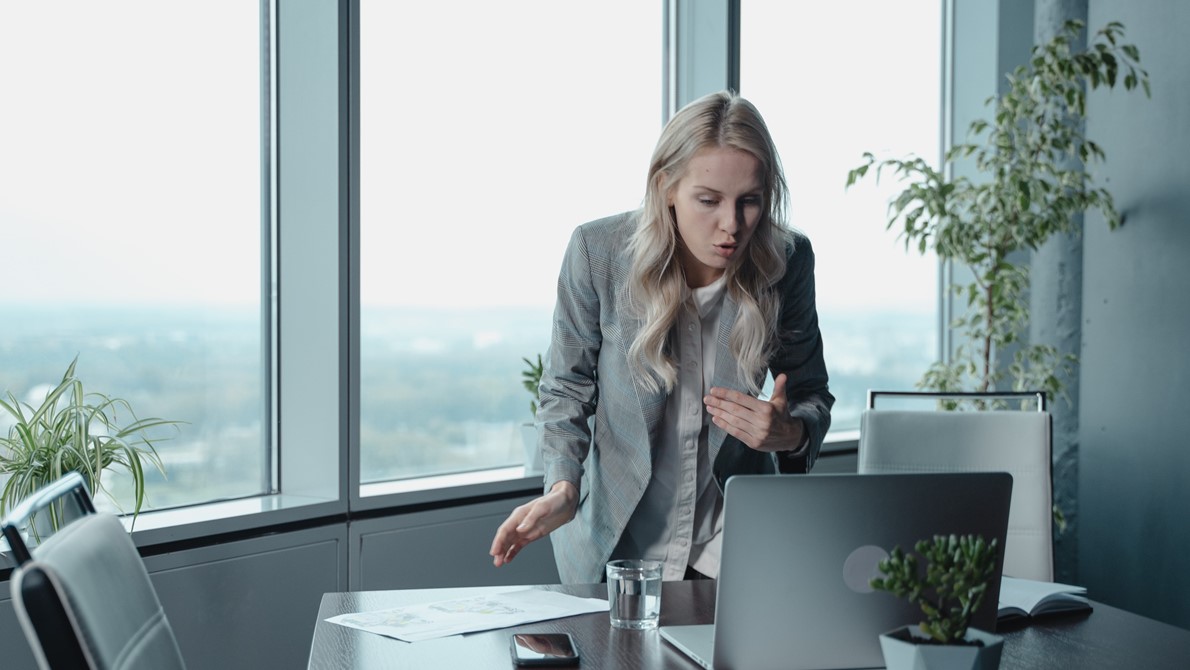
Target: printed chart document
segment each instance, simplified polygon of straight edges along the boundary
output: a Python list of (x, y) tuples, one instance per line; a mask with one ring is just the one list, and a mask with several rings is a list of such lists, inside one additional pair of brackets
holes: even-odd
[(999, 598), (998, 618), (1000, 621), (1061, 612), (1082, 611), (1093, 609), (1086, 596), (1086, 588), (1066, 584), (1022, 579), (1003, 576)]
[(329, 622), (411, 642), (511, 626), (532, 622), (609, 610), (609, 601), (596, 598), (583, 598), (540, 589), (520, 590), (413, 605), (379, 611), (345, 614), (325, 619)]

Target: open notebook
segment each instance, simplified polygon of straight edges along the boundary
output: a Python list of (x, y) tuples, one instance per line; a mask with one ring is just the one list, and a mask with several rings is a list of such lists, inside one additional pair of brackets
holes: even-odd
[(998, 618), (1002, 621), (1007, 621), (1065, 612), (1090, 611), (1092, 607), (1086, 595), (1086, 588), (1072, 585), (1015, 578), (1004, 576), (1001, 581), (1001, 588), (999, 596)]
[[(725, 489), (724, 536), (714, 625), (662, 627), (660, 635), (706, 668), (778, 669), (883, 667), (878, 634), (921, 620), (917, 607), (888, 593), (874, 591), (867, 582), (878, 574), (876, 565), (895, 545), (910, 551), (917, 541), (938, 534), (976, 534), (1005, 543), (1012, 481), (1007, 473), (966, 473), (958, 474), (896, 474), (755, 475), (731, 477)], [(1003, 551), (988, 593), (972, 624), (979, 629), (995, 630)]]

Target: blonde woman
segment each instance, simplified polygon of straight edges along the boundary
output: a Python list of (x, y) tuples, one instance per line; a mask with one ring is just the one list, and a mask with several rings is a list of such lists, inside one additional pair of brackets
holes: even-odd
[[(727, 91), (703, 97), (680, 110), (664, 128), (653, 155), (642, 209), (585, 224), (574, 231), (560, 273), (551, 345), (540, 387), (537, 421), (545, 471), (545, 495), (515, 509), (497, 531), (490, 552), (496, 566), (510, 562), (525, 545), (550, 534), (563, 583), (598, 583), (609, 558), (648, 558), (663, 561), (663, 580), (717, 576), (722, 532), (722, 487), (731, 474), (809, 471), (829, 426), (832, 403), (815, 303), (813, 251), (808, 240), (784, 225), (786, 187), (777, 152), (760, 113), (749, 102)], [(774, 378), (770, 400), (759, 397), (767, 374)]]

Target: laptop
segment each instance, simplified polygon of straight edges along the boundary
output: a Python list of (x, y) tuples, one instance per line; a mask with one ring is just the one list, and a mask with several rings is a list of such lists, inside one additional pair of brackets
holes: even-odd
[(743, 475), (730, 478), (725, 488), (723, 544), (714, 625), (661, 626), (661, 636), (705, 668), (761, 670), (768, 668), (787, 670), (884, 667), (878, 634), (922, 620), (919, 608), (889, 593), (872, 590), (867, 582), (878, 574), (877, 563), (896, 546), (910, 552), (917, 541), (939, 534), (976, 534), (999, 540), (999, 558), (982, 606), (973, 619), (973, 627), (994, 632), (1012, 485), (1011, 475), (1001, 472), (906, 474)]

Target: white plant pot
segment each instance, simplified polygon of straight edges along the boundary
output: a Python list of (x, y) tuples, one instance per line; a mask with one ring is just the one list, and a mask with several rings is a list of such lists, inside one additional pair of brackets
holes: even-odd
[(982, 646), (972, 645), (947, 645), (916, 643), (928, 639), (915, 625), (896, 629), (880, 636), (881, 649), (888, 670), (995, 670), (999, 667), (1004, 638), (969, 627), (965, 640), (983, 642)]
[(534, 423), (525, 423), (520, 425), (520, 430), (524, 448), (524, 466), (526, 474), (539, 474), (544, 472), (543, 462), (537, 441), (537, 431)]

